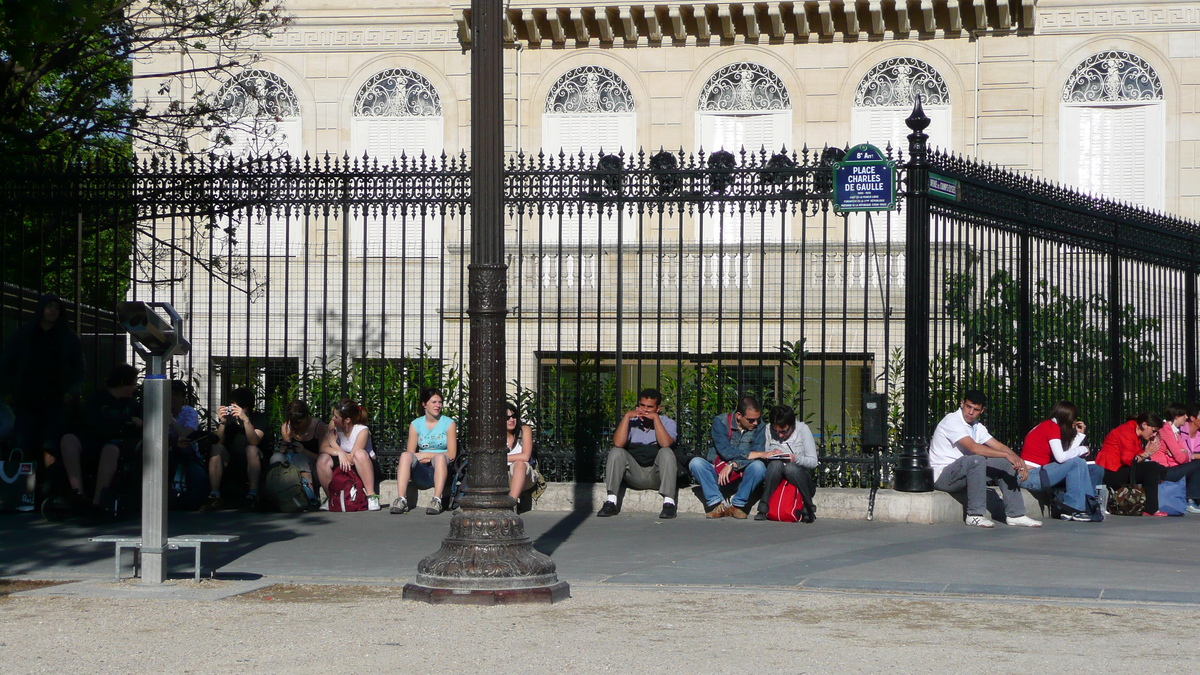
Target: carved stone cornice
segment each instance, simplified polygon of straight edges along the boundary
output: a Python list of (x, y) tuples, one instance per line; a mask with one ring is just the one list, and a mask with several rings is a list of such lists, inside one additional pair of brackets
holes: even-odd
[(1096, 4), (1090, 5), (1058, 3), (1041, 5), (1037, 11), (1037, 34), (1071, 34), (1115, 31), (1124, 32), (1136, 32), (1200, 28), (1200, 4), (1193, 2), (1178, 2), (1170, 4)]
[[(1036, 0), (876, 0), (798, 0), (793, 2), (640, 4), (599, 6), (555, 6), (517, 1), (507, 6), (504, 39), (532, 47), (631, 46), (641, 44), (688, 44), (766, 43), (928, 37), (987, 32), (995, 33), (1032, 32)], [(463, 46), (468, 48), (471, 34), (471, 12), (469, 4), (462, 3), (451, 5)]]

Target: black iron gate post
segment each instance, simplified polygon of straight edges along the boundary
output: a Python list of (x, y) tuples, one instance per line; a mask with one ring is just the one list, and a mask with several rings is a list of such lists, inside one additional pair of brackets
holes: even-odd
[[(1108, 310), (1109, 366), (1112, 377), (1110, 424), (1110, 428), (1115, 428), (1121, 424), (1125, 417), (1124, 404), (1124, 378), (1121, 333), (1121, 312), (1122, 308), (1121, 287), (1121, 260), (1117, 246), (1114, 242), (1109, 258)], [(1120, 242), (1118, 229), (1114, 233), (1114, 241)]]
[(930, 124), (918, 97), (912, 113), (905, 123), (914, 132), (908, 135), (910, 156), (907, 171), (906, 207), (907, 211), (905, 317), (905, 399), (903, 446), (898, 457), (893, 479), (894, 490), (906, 492), (927, 492), (933, 490), (933, 478), (928, 459), (929, 346), (930, 294), (930, 217), (928, 199), (928, 165), (925, 128)]
[(1197, 396), (1197, 372), (1198, 366), (1197, 343), (1197, 268), (1189, 268), (1185, 273), (1185, 368), (1186, 399), (1189, 406), (1200, 403)]
[(471, 332), (468, 415), (470, 425), (468, 490), (461, 500), (462, 510), (452, 516), (449, 534), (439, 550), (418, 563), (416, 583), (404, 586), (404, 598), (436, 603), (507, 604), (518, 602), (552, 602), (569, 597), (569, 585), (558, 580), (553, 560), (534, 549), (508, 491), (505, 425), (507, 266), (504, 262), (503, 221), (503, 8), (500, 0), (473, 0), (471, 7), (474, 25), (471, 60), (471, 137), (473, 158), (471, 188), (471, 262), (469, 266), (469, 312)]
[(1017, 429), (1027, 429), (1032, 428), (1034, 421), (1031, 362), (1031, 287), (1032, 267), (1031, 237), (1028, 218), (1019, 232), (1018, 288), (1017, 363)]

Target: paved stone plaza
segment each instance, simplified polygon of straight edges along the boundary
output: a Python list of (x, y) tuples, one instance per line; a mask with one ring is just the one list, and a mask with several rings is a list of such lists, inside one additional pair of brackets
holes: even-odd
[[(276, 515), (227, 513), (171, 515), (171, 534), (226, 533), (241, 535), (239, 543), (206, 559), (220, 566), (216, 581), (191, 582), (188, 552), (172, 553), (172, 582), (143, 594), (137, 582), (112, 583), (112, 548), (86, 542), (97, 533), (137, 533), (137, 522), (92, 528), (16, 514), (0, 517), (0, 577), (85, 581), (0, 599), (0, 661), (34, 673), (72, 668), (82, 656), (95, 671), (159, 670), (204, 672), (326, 670), (332, 657), (357, 670), (479, 669), (485, 657), (506, 671), (611, 671), (736, 672), (785, 664), (788, 671), (960, 670), (970, 666), (1011, 673), (1051, 667), (1070, 671), (1143, 663), (1149, 654), (1162, 672), (1194, 672), (1191, 628), (1200, 617), (1200, 518), (1143, 519), (1114, 517), (1100, 524), (1047, 521), (1042, 529), (976, 529), (957, 524), (922, 525), (823, 519), (812, 525), (723, 520), (713, 522), (687, 513), (672, 522), (626, 513), (602, 521), (589, 512), (531, 512), (525, 515), (527, 531), (541, 551), (552, 554), (574, 597), (558, 605), (486, 608), (431, 606), (399, 601), (399, 587), (413, 578), (418, 560), (436, 549), (448, 529), (449, 515), (328, 514)], [(1134, 643), (1113, 638), (1142, 626)], [(250, 591), (211, 603), (187, 598), (215, 598)]]

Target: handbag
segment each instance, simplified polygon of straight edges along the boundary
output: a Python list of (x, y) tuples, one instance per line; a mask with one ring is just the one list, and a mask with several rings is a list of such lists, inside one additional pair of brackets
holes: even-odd
[(10, 510), (31, 511), (35, 508), (36, 472), (36, 462), (30, 461), (25, 461), (22, 449), (12, 449), (9, 454), (8, 459), (0, 462), (0, 511)]
[(1109, 496), (1108, 509), (1111, 514), (1117, 515), (1136, 516), (1142, 513), (1145, 503), (1145, 491), (1140, 485), (1132, 484), (1122, 486), (1110, 491)]
[(1186, 488), (1186, 478), (1173, 481), (1163, 481), (1158, 485), (1159, 503), (1159, 510), (1170, 516), (1185, 516), (1187, 507)]

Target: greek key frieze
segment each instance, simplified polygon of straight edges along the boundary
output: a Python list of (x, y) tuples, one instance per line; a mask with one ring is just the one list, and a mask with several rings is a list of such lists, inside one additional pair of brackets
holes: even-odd
[(1200, 27), (1200, 6), (1193, 4), (1182, 4), (1176, 6), (1152, 7), (1085, 8), (1038, 11), (1037, 27), (1038, 33), (1068, 33), (1106, 28), (1125, 30), (1144, 30), (1186, 28)]
[(256, 37), (249, 42), (251, 46), (261, 49), (333, 49), (408, 46), (441, 46), (458, 44), (456, 30), (453, 25), (440, 26), (428, 26), (385, 28), (368, 27), (358, 28), (295, 28), (275, 35), (270, 38)]

